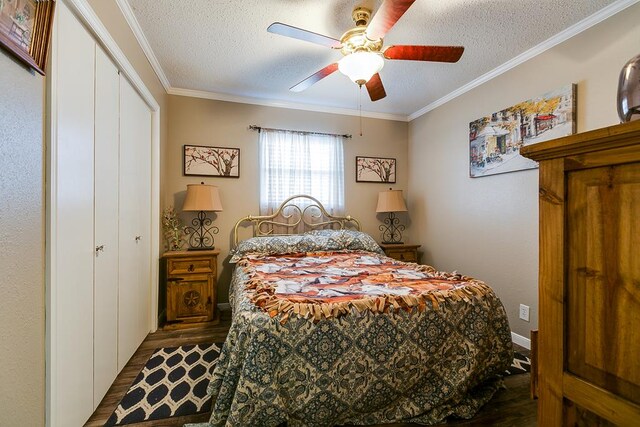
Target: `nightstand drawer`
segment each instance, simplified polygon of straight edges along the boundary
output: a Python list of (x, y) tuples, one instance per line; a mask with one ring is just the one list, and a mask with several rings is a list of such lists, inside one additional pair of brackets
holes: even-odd
[(407, 251), (406, 250), (398, 251), (391, 251), (391, 250), (387, 252), (387, 256), (401, 261), (410, 262), (417, 262), (417, 255), (415, 250), (411, 250)]
[(418, 248), (422, 245), (400, 244), (383, 244), (379, 244), (387, 256), (394, 259), (399, 261), (406, 262), (419, 263)]
[(182, 274), (215, 273), (216, 269), (215, 261), (210, 256), (205, 258), (174, 259), (168, 259), (168, 275)]

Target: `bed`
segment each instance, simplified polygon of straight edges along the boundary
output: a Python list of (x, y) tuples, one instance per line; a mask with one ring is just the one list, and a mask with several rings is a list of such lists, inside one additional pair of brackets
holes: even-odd
[[(370, 235), (360, 232), (359, 222), (355, 218), (331, 216), (316, 199), (306, 196), (296, 196), (284, 202), (274, 215), (242, 218), (234, 229), (235, 246), (231, 261), (236, 264), (230, 290), (232, 324), (208, 389), (213, 398), (210, 426), (302, 426), (365, 425), (405, 422), (436, 424), (451, 416), (470, 418), (490, 399), (501, 384), (501, 375), (513, 359), (510, 331), (504, 308), (489, 286), (478, 280), (455, 273), (438, 272), (433, 267), (401, 262), (386, 257)], [(247, 223), (252, 226), (254, 237), (239, 242), (237, 230)], [(311, 230), (295, 235), (279, 235), (281, 230), (302, 227)]]

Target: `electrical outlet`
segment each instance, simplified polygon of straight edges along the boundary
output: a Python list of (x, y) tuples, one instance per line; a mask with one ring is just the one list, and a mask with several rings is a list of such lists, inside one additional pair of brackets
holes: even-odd
[(529, 322), (529, 306), (522, 304), (520, 304), (519, 309), (519, 318), (525, 321)]

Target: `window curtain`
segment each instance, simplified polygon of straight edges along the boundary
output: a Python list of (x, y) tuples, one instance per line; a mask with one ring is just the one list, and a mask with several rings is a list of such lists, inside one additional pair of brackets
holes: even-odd
[(259, 143), (260, 159), (260, 211), (262, 215), (272, 214), (283, 201), (289, 197), (302, 194), (314, 197), (322, 203), (329, 213), (339, 215), (344, 211), (344, 176), (343, 143), (341, 136), (309, 134), (290, 131), (269, 130), (263, 129), (260, 133)]

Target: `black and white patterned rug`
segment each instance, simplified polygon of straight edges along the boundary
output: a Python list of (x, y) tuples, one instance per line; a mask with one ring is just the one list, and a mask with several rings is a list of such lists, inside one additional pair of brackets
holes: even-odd
[(514, 352), (514, 357), (513, 361), (511, 365), (505, 372), (505, 376), (512, 375), (523, 374), (531, 371), (531, 363), (530, 358), (518, 352)]
[(196, 414), (211, 411), (211, 400), (206, 391), (213, 371), (221, 350), (222, 343), (213, 343), (156, 349), (107, 422), (104, 426), (115, 426), (160, 419)]
[[(223, 343), (213, 343), (156, 349), (139, 374), (107, 422), (104, 426), (116, 426), (180, 416), (191, 415), (211, 411), (211, 400), (206, 391)], [(514, 359), (511, 366), (505, 371), (505, 375), (514, 375), (530, 372), (530, 358), (514, 351)]]

